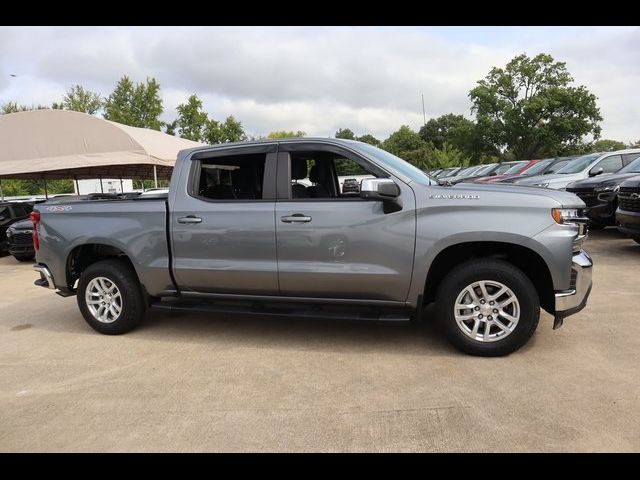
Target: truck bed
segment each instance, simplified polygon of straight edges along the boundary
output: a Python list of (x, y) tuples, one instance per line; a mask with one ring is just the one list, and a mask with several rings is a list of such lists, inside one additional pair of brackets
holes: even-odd
[(54, 201), (38, 204), (35, 209), (40, 213), (39, 239), (40, 247), (37, 260), (48, 265), (51, 270), (57, 285), (65, 283), (67, 266), (77, 248), (88, 248), (87, 245), (99, 245), (120, 251), (130, 259), (142, 283), (151, 295), (175, 288), (170, 275), (170, 257), (167, 232), (167, 194), (129, 199), (69, 199), (59, 198)]

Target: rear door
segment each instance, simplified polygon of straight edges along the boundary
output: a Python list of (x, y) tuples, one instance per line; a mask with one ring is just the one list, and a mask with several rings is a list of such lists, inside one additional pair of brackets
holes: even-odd
[(384, 300), (404, 302), (407, 298), (413, 266), (415, 235), (415, 197), (412, 189), (398, 179), (394, 179), (401, 190), (402, 210), (386, 214), (382, 202), (362, 199), (357, 191), (342, 192), (340, 185), (342, 179), (355, 178), (359, 182), (364, 178), (390, 176), (350, 150), (327, 144), (307, 142), (284, 142), (279, 146), (278, 161), (278, 200), (275, 213), (280, 291), (282, 295), (324, 298)]
[(197, 152), (178, 180), (180, 190), (176, 193), (170, 216), (173, 253), (173, 264), (176, 280), (181, 290), (205, 293), (216, 293), (277, 295), (278, 289), (274, 211), (275, 207), (275, 177), (277, 144), (273, 143)]

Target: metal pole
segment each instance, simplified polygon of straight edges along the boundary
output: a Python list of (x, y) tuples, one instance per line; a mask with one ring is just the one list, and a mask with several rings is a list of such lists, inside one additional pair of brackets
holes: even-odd
[(153, 167), (154, 177), (155, 188), (158, 188), (157, 170), (156, 165), (155, 164)]
[(425, 127), (426, 125), (426, 115), (424, 101), (424, 94), (422, 94), (422, 100), (423, 116), (423, 120)]
[(0, 196), (2, 201), (4, 201), (4, 193), (2, 187), (2, 181), (0, 178)]
[(75, 176), (74, 179), (75, 179), (76, 193), (78, 195), (80, 195), (79, 186), (79, 184), (77, 176)]
[(103, 189), (103, 185), (102, 178), (101, 176), (99, 177), (100, 183), (101, 193), (104, 193)]
[(120, 181), (121, 191), (121, 193), (124, 193), (123, 182), (123, 181), (122, 177), (119, 177)]
[(44, 185), (45, 194), (45, 198), (48, 199), (48, 193), (47, 182), (45, 177), (43, 177)]

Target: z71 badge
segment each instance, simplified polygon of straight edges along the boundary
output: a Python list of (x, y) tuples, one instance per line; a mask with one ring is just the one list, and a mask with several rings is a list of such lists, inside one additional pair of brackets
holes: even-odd
[(458, 194), (446, 195), (439, 194), (435, 195), (430, 195), (429, 198), (432, 199), (464, 199), (479, 199), (479, 195), (462, 195)]

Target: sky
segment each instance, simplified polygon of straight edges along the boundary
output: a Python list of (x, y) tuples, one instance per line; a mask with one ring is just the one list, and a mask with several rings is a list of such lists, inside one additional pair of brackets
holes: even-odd
[(219, 120), (231, 115), (241, 121), (248, 134), (259, 136), (275, 130), (302, 130), (312, 136), (332, 136), (338, 128), (350, 128), (358, 135), (369, 133), (383, 139), (404, 124), (417, 130), (423, 123), (421, 94), (424, 98), (427, 119), (451, 112), (471, 118), (468, 92), (495, 66), (503, 66), (517, 54), (549, 53), (557, 60), (565, 62), (577, 85), (584, 85), (597, 97), (602, 116), (602, 137), (628, 142), (640, 139), (640, 27), (0, 27), (0, 103), (47, 104), (60, 100), (71, 85), (78, 84), (107, 96), (124, 73), (137, 82), (154, 76), (161, 85), (165, 111), (162, 118), (171, 122), (176, 116), (176, 107), (196, 92), (210, 116)]

